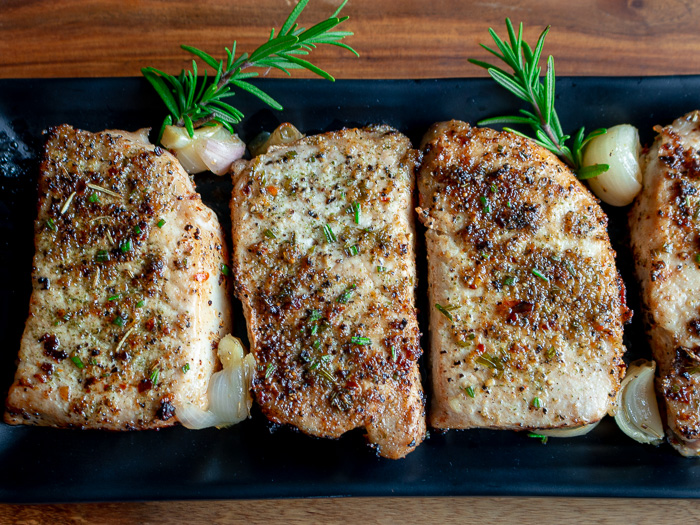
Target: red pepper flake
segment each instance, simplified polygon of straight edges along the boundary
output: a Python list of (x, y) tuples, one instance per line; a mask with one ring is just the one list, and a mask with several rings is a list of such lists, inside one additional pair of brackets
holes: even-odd
[(139, 384), (137, 388), (139, 393), (144, 393), (151, 389), (153, 385), (153, 384), (150, 378), (144, 378)]
[(203, 271), (205, 272), (200, 272), (195, 274), (193, 278), (197, 281), (199, 282), (203, 282), (209, 279), (209, 272)]
[(268, 193), (269, 193), (274, 197), (276, 197), (278, 194), (278, 190), (276, 186), (271, 185), (266, 188)]

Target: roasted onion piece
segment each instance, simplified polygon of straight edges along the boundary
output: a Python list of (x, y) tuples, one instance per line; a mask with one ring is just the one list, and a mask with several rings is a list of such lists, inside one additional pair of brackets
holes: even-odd
[(551, 429), (537, 430), (536, 433), (550, 437), (561, 438), (567, 438), (581, 436), (586, 434), (593, 430), (600, 422), (600, 421), (594, 423), (571, 428)]
[(642, 188), (642, 179), (639, 161), (639, 156), (641, 149), (638, 131), (635, 127), (627, 124), (621, 124), (608, 129), (606, 133), (593, 138), (586, 147), (583, 160), (584, 167), (596, 164), (609, 164), (609, 169), (601, 174), (588, 180), (589, 185), (596, 196), (608, 204), (615, 206), (624, 206), (631, 203)]
[(271, 146), (286, 144), (297, 140), (304, 137), (304, 136), (296, 127), (289, 123), (282, 123), (271, 133), (262, 133), (255, 138), (249, 145), (249, 149), (253, 157), (266, 153)]
[(622, 382), (619, 398), (619, 404), (615, 416), (615, 420), (620, 429), (631, 438), (641, 443), (658, 445), (663, 441), (664, 433), (663, 427), (659, 412), (654, 386), (654, 381), (656, 365), (655, 361), (647, 361), (642, 359), (634, 362), (629, 365), (626, 376)]
[(242, 158), (245, 152), (245, 144), (239, 139), (237, 135), (233, 135), (221, 125), (206, 126), (194, 130), (194, 137), (190, 137), (188, 132), (185, 128), (176, 126), (166, 126), (161, 139), (161, 144), (174, 153), (187, 172), (193, 174), (208, 170), (218, 175), (222, 175), (227, 172), (234, 161)]
[(242, 421), (249, 417), (252, 404), (252, 397), (250, 392), (255, 364), (255, 360), (252, 354), (244, 355), (244, 349), (239, 339), (227, 334), (220, 342), (218, 348), (218, 354), (223, 366), (222, 370), (212, 375), (208, 388), (207, 395), (209, 403), (208, 409), (204, 410), (190, 403), (176, 407), (176, 416), (182, 425), (190, 429), (200, 429), (215, 426), (219, 428), (229, 426)]

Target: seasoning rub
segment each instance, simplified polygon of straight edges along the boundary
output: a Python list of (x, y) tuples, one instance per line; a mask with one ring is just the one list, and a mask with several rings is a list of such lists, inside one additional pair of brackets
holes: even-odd
[(21, 343), (18, 368), (6, 404), (6, 423), (118, 430), (146, 429), (170, 426), (178, 421), (174, 406), (187, 402), (205, 405), (208, 381), (218, 364), (214, 349), (219, 338), (230, 330), (230, 306), (225, 277), (220, 270), (226, 259), (224, 237), (215, 214), (202, 203), (188, 176), (173, 156), (147, 142), (147, 130), (134, 134), (117, 131), (90, 133), (64, 125), (49, 130), (40, 174), (38, 215), (35, 225), (35, 253), (30, 311)]
[(512, 134), (474, 128), (459, 120), (435, 125), (424, 138), (424, 157), (418, 180), (420, 199), (419, 216), (426, 228), (429, 275), (431, 348), (430, 362), (433, 390), (430, 424), (440, 429), (481, 427), (511, 429), (539, 429), (578, 426), (599, 421), (613, 404), (624, 373), (622, 327), (630, 315), (606, 230), (607, 219), (593, 197), (555, 156), (527, 139)]
[(387, 126), (362, 129), (351, 129), (304, 138), (288, 145), (272, 147), (267, 154), (234, 165), (232, 213), (236, 293), (243, 302), (252, 349), (258, 364), (253, 390), (263, 411), (273, 422), (293, 425), (310, 435), (334, 438), (353, 428), (366, 427), (369, 441), (383, 457), (400, 458), (421, 443), (425, 432), (423, 396), (417, 362), (421, 353), (414, 301), (415, 271), (412, 202), (414, 155), (407, 138)]

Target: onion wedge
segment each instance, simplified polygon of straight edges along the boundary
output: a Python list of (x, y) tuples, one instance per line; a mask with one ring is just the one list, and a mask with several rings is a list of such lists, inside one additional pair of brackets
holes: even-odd
[(182, 406), (176, 406), (176, 416), (182, 425), (190, 429), (200, 429), (214, 426), (218, 428), (226, 427), (241, 422), (249, 417), (252, 404), (252, 397), (250, 392), (255, 364), (255, 360), (252, 354), (244, 355), (244, 349), (239, 339), (227, 334), (219, 343), (218, 354), (223, 366), (222, 370), (213, 374), (210, 380), (207, 393), (209, 404), (207, 411), (191, 403), (187, 403)]
[(615, 206), (624, 206), (631, 203), (642, 188), (642, 177), (639, 162), (639, 156), (641, 149), (638, 131), (635, 127), (627, 124), (621, 124), (608, 129), (606, 133), (593, 138), (586, 147), (583, 159), (583, 165), (608, 164), (610, 169), (587, 181), (595, 195), (608, 204)]
[(243, 157), (246, 146), (237, 135), (233, 135), (220, 125), (207, 126), (194, 130), (194, 137), (190, 137), (185, 128), (171, 125), (165, 127), (161, 140), (161, 144), (174, 153), (186, 171), (191, 174), (199, 173), (208, 170), (218, 175), (226, 174), (234, 161)]
[(619, 406), (615, 415), (615, 420), (619, 428), (631, 438), (641, 443), (658, 445), (663, 441), (664, 431), (659, 412), (654, 386), (654, 381), (656, 366), (655, 361), (648, 361), (641, 359), (630, 364), (621, 385)]

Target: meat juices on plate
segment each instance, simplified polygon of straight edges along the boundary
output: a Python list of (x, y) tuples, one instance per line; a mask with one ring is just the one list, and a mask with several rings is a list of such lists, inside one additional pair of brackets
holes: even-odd
[(607, 219), (593, 196), (554, 155), (525, 138), (484, 128), (473, 128), (463, 122), (453, 121), (434, 125), (424, 139), (423, 160), (418, 177), (420, 219), (426, 227), (429, 276), (432, 395), (429, 423), (436, 428), (548, 429), (579, 426), (599, 421), (613, 405), (624, 373), (622, 336), (624, 323), (631, 315), (624, 302), (624, 292), (606, 230)]
[(424, 402), (417, 361), (421, 353), (414, 295), (415, 277), (413, 198), (415, 154), (407, 138), (386, 125), (360, 129), (350, 129), (304, 138), (287, 145), (272, 147), (268, 153), (234, 165), (232, 208), (234, 268), (238, 296), (243, 302), (252, 350), (258, 364), (253, 388), (263, 411), (272, 422), (292, 425), (310, 435), (336, 438), (353, 428), (365, 427), (369, 441), (384, 457), (402, 458), (423, 440), (425, 431)]
[(49, 130), (40, 172), (30, 310), (19, 350), (19, 365), (6, 402), (5, 422), (17, 424), (120, 430), (159, 428), (176, 424), (175, 406), (188, 401), (206, 407), (208, 379), (219, 366), (215, 351), (218, 340), (230, 330), (230, 301), (222, 266), (226, 260), (225, 240), (215, 214), (203, 204), (188, 175), (171, 154), (148, 143), (147, 129), (135, 134), (118, 131), (90, 133), (64, 125)]

